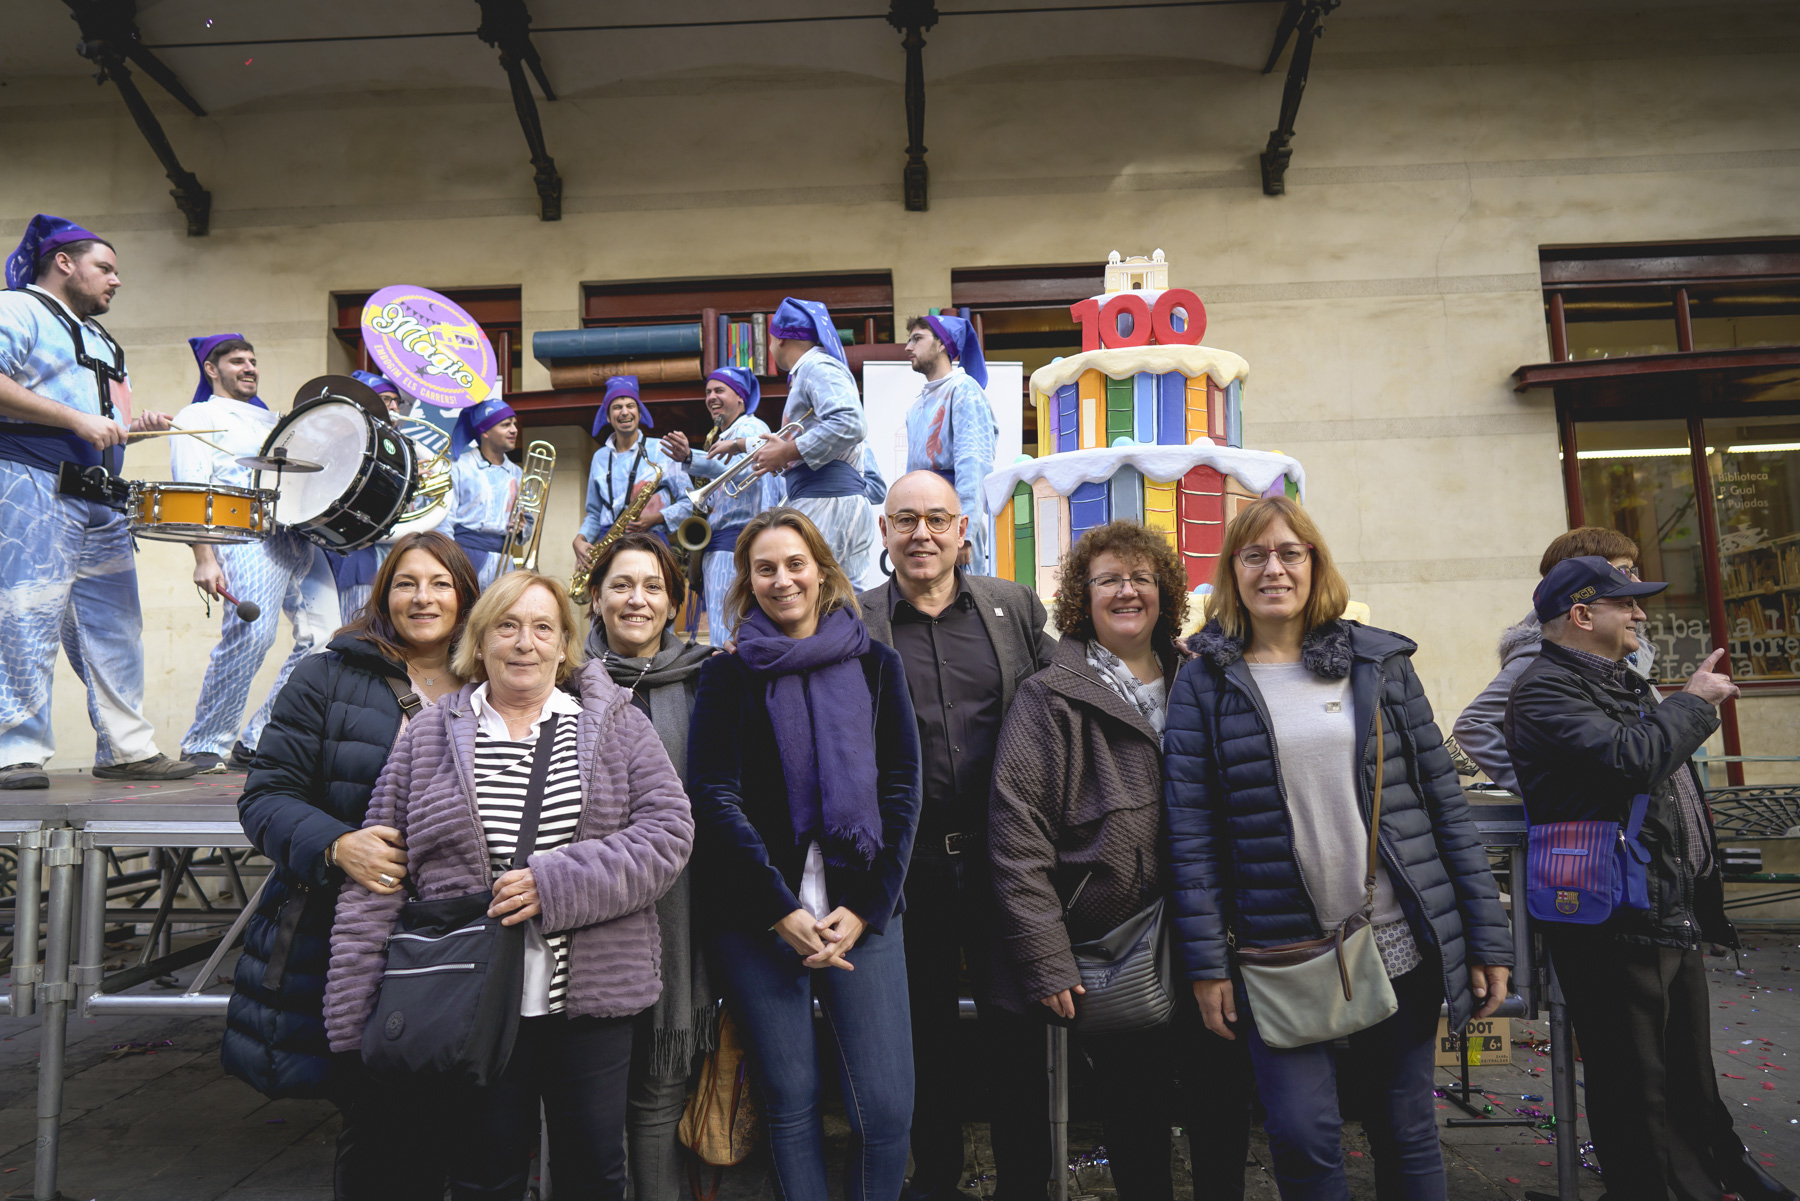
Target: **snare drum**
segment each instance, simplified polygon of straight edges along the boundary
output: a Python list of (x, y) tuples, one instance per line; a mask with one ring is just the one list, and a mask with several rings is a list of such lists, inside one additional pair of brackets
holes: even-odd
[(419, 468), (412, 442), (352, 400), (331, 393), (299, 405), (274, 427), (260, 452), (268, 456), (279, 445), (289, 457), (323, 464), (323, 470), (309, 473), (258, 471), (254, 481), (260, 486), (278, 488), (279, 494), (273, 519), (326, 549), (343, 552), (374, 544), (399, 520), (418, 484)]
[(129, 527), (135, 537), (188, 543), (237, 544), (259, 541), (269, 536), (277, 493), (268, 490), (203, 484), (132, 481), (127, 508)]

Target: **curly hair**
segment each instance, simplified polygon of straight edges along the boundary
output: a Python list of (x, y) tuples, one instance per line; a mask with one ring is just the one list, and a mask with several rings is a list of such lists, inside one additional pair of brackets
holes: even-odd
[(1185, 571), (1168, 537), (1134, 521), (1120, 520), (1087, 530), (1062, 560), (1053, 619), (1061, 636), (1089, 642), (1096, 636), (1090, 609), (1087, 582), (1093, 559), (1108, 551), (1128, 563), (1145, 562), (1153, 569), (1158, 584), (1159, 610), (1155, 631), (1158, 640), (1176, 641), (1186, 618), (1189, 600)]

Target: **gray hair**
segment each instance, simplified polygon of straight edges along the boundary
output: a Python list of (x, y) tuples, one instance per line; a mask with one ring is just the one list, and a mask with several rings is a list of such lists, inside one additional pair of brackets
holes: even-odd
[(1569, 634), (1571, 626), (1569, 615), (1565, 613), (1542, 623), (1542, 633), (1544, 640), (1559, 644), (1566, 640)]

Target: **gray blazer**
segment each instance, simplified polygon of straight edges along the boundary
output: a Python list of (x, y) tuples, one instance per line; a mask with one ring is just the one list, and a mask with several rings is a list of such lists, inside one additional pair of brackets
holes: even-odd
[[(1046, 631), (1047, 613), (1035, 591), (1015, 582), (996, 577), (964, 573), (963, 579), (969, 588), (995, 651), (1002, 675), (1002, 713), (1009, 711), (1018, 683), (1048, 666), (1058, 640)], [(893, 585), (891, 581), (857, 595), (864, 622), (874, 640), (893, 646), (893, 634), (889, 615)]]

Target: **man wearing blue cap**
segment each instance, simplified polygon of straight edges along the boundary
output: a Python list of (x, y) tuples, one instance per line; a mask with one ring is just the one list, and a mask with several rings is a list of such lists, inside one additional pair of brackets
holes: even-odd
[(96, 731), (95, 776), (108, 779), (165, 780), (193, 775), (195, 767), (160, 754), (142, 708), (144, 681), (141, 612), (128, 522), (119, 508), (117, 475), (128, 435), (166, 429), (170, 418), (161, 412), (133, 413), (123, 351), (98, 322), (120, 285), (116, 253), (105, 239), (64, 219), (40, 214), (29, 223), (22, 241), (5, 262), (7, 292), (0, 293), (0, 544), (0, 596), (5, 598), (6, 620), (0, 623), (0, 789), (48, 788), (42, 766), (53, 753), (51, 690), (59, 642), (89, 693), (89, 717)]
[(661, 510), (668, 502), (681, 497), (688, 487), (687, 475), (672, 453), (688, 454), (689, 448), (685, 435), (673, 432), (666, 441), (648, 437), (643, 431), (654, 423), (642, 399), (636, 375), (620, 375), (609, 380), (591, 432), (603, 442), (591, 461), (583, 522), (573, 544), (578, 563), (586, 561), (592, 544), (614, 526), (654, 467), (663, 468), (657, 491), (640, 516), (638, 528), (653, 529), (661, 527)]
[[(218, 598), (223, 590), (259, 608), (263, 616), (248, 622), (238, 616), (235, 604), (223, 607), (220, 641), (214, 647), (201, 685), (194, 721), (182, 740), (183, 757), (205, 772), (248, 767), (276, 697), (292, 671), (305, 656), (323, 649), (342, 619), (335, 578), (326, 552), (293, 530), (278, 529), (260, 541), (223, 545), (193, 544), (195, 585), (210, 598)], [(236, 458), (256, 455), (279, 420), (257, 396), (259, 373), (253, 345), (235, 332), (188, 339), (200, 372), (193, 401), (176, 415), (173, 428), (217, 431), (203, 436), (169, 438), (171, 477), (177, 482), (251, 488), (253, 475)], [(251, 685), (278, 633), (278, 614), (284, 611), (292, 624), (294, 643), (263, 702), (239, 731)]]
[(856, 383), (831, 316), (823, 303), (786, 298), (769, 320), (771, 358), (779, 370), (789, 373), (789, 389), (781, 423), (802, 422), (803, 430), (794, 440), (770, 439), (752, 453), (758, 473), (786, 472), (788, 503), (813, 520), (851, 581), (861, 588), (875, 582), (868, 578), (874, 570), (879, 543), (873, 513), (865, 494), (863, 443), (868, 431)]
[(1718, 649), (1695, 670), (1683, 690), (1663, 698), (1626, 664), (1645, 616), (1637, 601), (1667, 589), (1666, 583), (1638, 582), (1599, 556), (1579, 556), (1555, 564), (1534, 593), (1534, 608), (1543, 626), (1544, 646), (1513, 687), (1504, 722), (1506, 742), (1532, 828), (1564, 822), (1615, 822), (1624, 836), (1642, 819), (1634, 841), (1646, 857), (1648, 908), (1619, 904), (1595, 921), (1582, 912), (1589, 899), (1573, 887), (1556, 892), (1554, 917), (1533, 906), (1582, 1049), (1587, 1111), (1608, 1197), (1714, 1199), (1728, 1191), (1746, 1198), (1794, 1198), (1744, 1150), (1718, 1092), (1709, 1033), (1711, 1008), (1702, 943), (1739, 944), (1725, 911), (1717, 841), (1691, 759), (1720, 723), (1718, 706), (1739, 693), (1728, 677), (1714, 671), (1724, 653)]
[(963, 513), (969, 517), (968, 532), (959, 563), (974, 575), (990, 575), (989, 522), (982, 482), (992, 470), (998, 429), (985, 389), (989, 377), (973, 323), (956, 316), (930, 315), (909, 320), (906, 348), (914, 370), (927, 378), (921, 396), (906, 413), (907, 471), (930, 470), (942, 475), (956, 489)]
[[(736, 478), (732, 485), (742, 489), (737, 496), (726, 495), (725, 487), (713, 492), (707, 519), (713, 532), (707, 546), (694, 554), (699, 572), (690, 571), (690, 581), (697, 576), (707, 615), (709, 643), (722, 648), (733, 636), (724, 612), (724, 601), (735, 574), (733, 551), (739, 534), (752, 516), (785, 501), (783, 477), (766, 475), (747, 480)], [(770, 436), (770, 427), (753, 413), (761, 397), (757, 377), (748, 369), (727, 366), (709, 374), (704, 400), (714, 423), (698, 455), (685, 447), (684, 468), (697, 487), (715, 478), (743, 459), (752, 445)], [(684, 495), (665, 507), (660, 517), (670, 536), (695, 509)], [(677, 448), (669, 447), (673, 458)]]
[(524, 470), (505, 456), (517, 446), (519, 425), (515, 410), (496, 397), (461, 410), (452, 437), (453, 465), (453, 499), (450, 519), (454, 538), (469, 556), (483, 590), (506, 569), (504, 550), (510, 518)]

